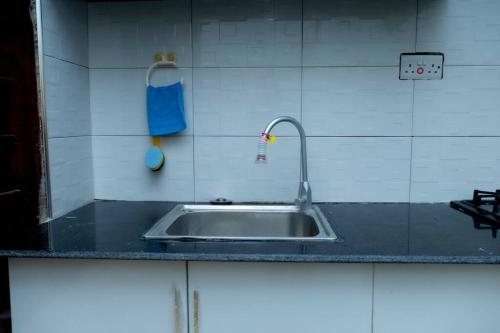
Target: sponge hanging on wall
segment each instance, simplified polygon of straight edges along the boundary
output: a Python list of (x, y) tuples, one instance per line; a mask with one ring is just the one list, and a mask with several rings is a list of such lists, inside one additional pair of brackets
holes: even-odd
[(147, 167), (153, 171), (157, 171), (161, 169), (163, 167), (165, 159), (164, 155), (160, 148), (159, 143), (159, 137), (153, 137), (153, 147), (152, 147), (146, 152), (145, 157), (145, 163)]

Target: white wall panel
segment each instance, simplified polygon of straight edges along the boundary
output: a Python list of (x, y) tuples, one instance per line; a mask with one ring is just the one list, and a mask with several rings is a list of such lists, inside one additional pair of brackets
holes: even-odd
[(302, 116), (303, 124), (308, 135), (335, 136), (411, 136), (413, 92), (413, 86), (411, 81), (398, 81), (398, 69), (383, 67), (348, 68), (305, 68), (303, 75), (303, 86), (302, 97), (303, 105)]
[(82, 136), (91, 134), (91, 124), (89, 96), (89, 73), (88, 68), (65, 61), (60, 60), (56, 58), (44, 56), (45, 73), (45, 103), (47, 120), (48, 134), (48, 138), (57, 137)]
[(411, 201), (420, 202), (435, 202), (466, 199), (471, 199), (474, 189), (493, 190), (500, 188), (500, 137), (490, 138), (425, 138), (414, 138), (413, 147)]
[(276, 144), (270, 145), (267, 150), (267, 164), (256, 164), (255, 160), (257, 152), (258, 134), (254, 137), (195, 137), (195, 167), (196, 201), (208, 201), (219, 197), (223, 197), (237, 201), (253, 201), (257, 200), (266, 201), (292, 202), (297, 196), (300, 170), (299, 155), (299, 138), (282, 137), (278, 139)]
[(77, 208), (91, 201), (94, 197), (94, 183), (92, 163), (92, 141), (90, 136), (84, 136), (80, 137), (54, 138), (48, 140), (49, 162), (50, 162), (49, 169), (51, 185), (51, 191), (53, 216), (57, 217), (67, 212)]
[(43, 82), (48, 143), (50, 183), (53, 217), (57, 217), (94, 199), (92, 167), (92, 154), (91, 125), (89, 92), (88, 49), (87, 26), (87, 3), (83, 0), (41, 0), (43, 48), (44, 57), (40, 60), (43, 66)]
[(416, 11), (417, 5), (416, 0), (376, 0), (331, 1), (325, 0), (304, 0), (304, 14), (303, 65), (308, 66), (363, 66), (398, 65), (400, 52), (412, 52), (415, 48)]
[[(225, 195), (235, 200), (268, 200), (291, 201), (296, 196), (298, 176), (298, 140), (281, 136), (297, 136), (296, 131), (289, 125), (277, 126), (278, 142), (270, 148), (268, 171), (253, 169), (257, 135), (272, 118), (281, 115), (290, 115), (302, 121), (308, 136), (310, 168), (314, 201), (443, 201), (470, 196), (474, 188), (493, 189), (498, 186), (496, 153), (481, 153), (495, 149), (499, 135), (498, 92), (500, 88), (496, 52), (498, 48), (496, 13), (499, 5), (494, 1), (418, 1), (414, 0), (368, 1), (282, 0), (254, 1), (196, 0), (185, 0), (165, 1), (92, 3), (88, 5), (89, 35), (90, 79), (92, 133), (109, 154), (115, 144), (125, 153), (130, 149), (136, 152), (120, 157), (125, 170), (135, 170), (117, 178), (105, 168), (111, 161), (97, 163), (101, 177), (95, 177), (96, 191), (107, 198), (130, 198), (134, 200), (161, 198), (195, 198), (202, 201)], [(188, 168), (174, 164), (152, 177), (142, 164), (143, 148), (148, 146), (143, 75), (155, 52), (175, 52), (183, 69), (157, 72), (158, 83), (172, 81), (182, 75), (186, 81), (185, 100), (188, 130), (181, 134), (192, 138), (166, 140), (165, 150), (173, 149), (183, 162), (189, 159), (195, 176), (188, 179), (160, 175), (170, 172), (184, 174)], [(443, 51), (445, 55), (444, 79), (440, 81), (399, 81), (398, 76), (399, 53), (415, 51)], [(455, 143), (463, 147), (459, 157), (448, 158), (446, 150)], [(124, 189), (120, 179), (140, 175), (132, 188)], [(164, 186), (166, 179), (175, 184), (177, 196)], [(433, 137), (451, 137), (442, 142)], [(484, 139), (467, 136), (491, 136)]]
[(87, 3), (83, 0), (41, 0), (43, 47), (44, 54), (53, 57), (88, 67), (88, 60)]
[(193, 51), (194, 65), (198, 67), (257, 67), (272, 66), (276, 67), (289, 66), (301, 66), (301, 4), (300, 0), (282, 1), (275, 0), (263, 1), (254, 0), (250, 1), (240, 0), (236, 1), (214, 0), (193, 0)]
[(368, 138), (354, 137), (342, 138), (312, 137), (307, 140), (308, 145), (309, 177), (311, 182), (313, 197), (313, 201), (326, 202), (332, 201), (363, 202), (403, 202), (408, 201), (410, 174), (410, 155), (411, 145), (410, 138)]
[(419, 5), (417, 51), (440, 51), (445, 53), (445, 63), (453, 65), (500, 65), (500, 60), (498, 56), (500, 49), (500, 23), (497, 16), (500, 11), (500, 2), (495, 0), (449, 0), (445, 1), (425, 0), (419, 0)]
[(95, 190), (95, 197), (99, 199), (168, 201), (193, 201), (193, 138), (188, 136), (173, 136), (161, 139), (161, 147), (165, 155), (165, 164), (160, 172), (154, 172), (147, 168), (144, 161), (144, 155), (151, 146), (151, 138), (147, 136), (93, 136), (93, 155)]
[[(299, 68), (205, 68), (203, 69), (195, 69), (195, 88), (194, 102), (196, 106), (195, 123), (195, 135), (246, 135), (255, 136), (260, 134), (269, 121), (278, 116), (287, 115), (300, 119), (301, 83), (301, 73)], [(288, 124), (277, 126), (275, 134), (297, 135), (297, 131)]]
[(499, 110), (500, 100), (500, 67), (484, 66), (460, 66), (458, 67), (446, 67), (444, 80), (430, 81), (424, 80), (415, 82), (414, 123), (414, 135), (421, 136), (429, 135), (436, 136), (500, 136), (500, 114)]
[(176, 62), (179, 66), (191, 66), (192, 62), (191, 39), (191, 21), (190, 0), (174, 0), (172, 1), (149, 1), (133, 2), (129, 1), (94, 3), (89, 4), (89, 62), (91, 68), (127, 68), (148, 67), (154, 60), (154, 54), (159, 53), (165, 54), (169, 52), (175, 53), (177, 57)]

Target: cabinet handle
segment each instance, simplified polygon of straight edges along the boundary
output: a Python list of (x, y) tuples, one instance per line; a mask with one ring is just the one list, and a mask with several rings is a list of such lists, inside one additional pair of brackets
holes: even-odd
[(193, 310), (194, 328), (194, 333), (199, 333), (199, 293), (196, 289), (194, 292), (193, 298), (194, 312)]
[(180, 310), (180, 292), (179, 290), (176, 286), (174, 289), (174, 315), (175, 329), (175, 333), (181, 333), (181, 329)]

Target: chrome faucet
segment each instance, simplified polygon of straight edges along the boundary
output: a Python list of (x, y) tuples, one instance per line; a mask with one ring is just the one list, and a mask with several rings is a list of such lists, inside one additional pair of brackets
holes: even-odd
[[(312, 205), (311, 192), (311, 188), (308, 180), (307, 163), (306, 142), (306, 138), (304, 130), (299, 121), (292, 117), (286, 116), (281, 116), (271, 121), (267, 126), (260, 138), (259, 146), (263, 145), (265, 146), (270, 136), (270, 133), (274, 126), (282, 122), (288, 122), (295, 126), (299, 133), (300, 137), (301, 147), (300, 145), (301, 157), (300, 182), (299, 184), (298, 197), (295, 202), (302, 210), (306, 210), (311, 209)], [(257, 162), (265, 162), (266, 160), (265, 152), (259, 151), (257, 157)]]

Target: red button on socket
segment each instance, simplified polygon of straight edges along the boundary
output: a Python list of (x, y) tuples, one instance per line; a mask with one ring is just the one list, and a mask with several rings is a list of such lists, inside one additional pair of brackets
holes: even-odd
[(418, 67), (416, 70), (417, 74), (423, 74), (424, 72), (424, 68), (422, 67)]

